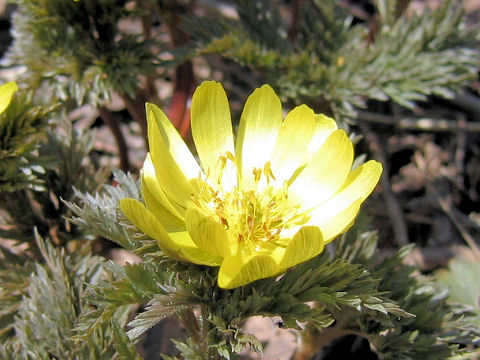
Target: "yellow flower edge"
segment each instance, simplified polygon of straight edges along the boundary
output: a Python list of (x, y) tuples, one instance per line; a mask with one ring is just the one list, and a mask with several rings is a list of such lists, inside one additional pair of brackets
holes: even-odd
[(16, 83), (17, 82), (11, 81), (0, 86), (0, 114), (4, 112), (10, 104), (14, 94), (18, 91), (18, 87)]
[(144, 203), (129, 198), (120, 200), (120, 207), (124, 214), (140, 231), (157, 240), (159, 246), (166, 256), (196, 264), (219, 267), (218, 286), (227, 289), (239, 287), (260, 279), (281, 274), (289, 268), (314, 257), (324, 250), (325, 245), (347, 230), (353, 223), (362, 203), (376, 187), (382, 172), (382, 165), (373, 159), (352, 170), (354, 154), (353, 146), (346, 133), (328, 116), (315, 114), (306, 104), (296, 107), (283, 118), (281, 102), (271, 87), (265, 85), (254, 91), (246, 101), (241, 117), (236, 138), (233, 133), (229, 103), (222, 84), (208, 80), (197, 88), (192, 98), (191, 119), (192, 133), (199, 160), (194, 157), (164, 112), (154, 104), (146, 103), (149, 149), (141, 174)]

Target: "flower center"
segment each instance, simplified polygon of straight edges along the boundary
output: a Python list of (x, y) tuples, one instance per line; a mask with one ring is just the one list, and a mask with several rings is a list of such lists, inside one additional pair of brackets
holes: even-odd
[[(221, 184), (222, 176), (228, 175), (228, 169), (236, 169), (235, 160), (232, 153), (228, 153), (219, 159), (221, 170), (216, 186), (211, 186), (207, 180), (203, 180), (200, 195), (193, 200), (195, 204), (214, 216), (223, 225), (229, 236), (233, 237), (242, 245), (256, 250), (263, 245), (270, 243), (281, 246), (281, 236), (283, 230), (304, 224), (309, 218), (308, 214), (300, 211), (300, 205), (289, 200), (288, 193), (288, 185), (286, 181), (279, 187), (269, 162), (265, 163), (263, 169), (253, 168), (253, 186), (244, 187), (240, 180), (238, 185), (227, 191), (223, 191)], [(234, 166), (229, 168), (227, 164), (230, 160)]]

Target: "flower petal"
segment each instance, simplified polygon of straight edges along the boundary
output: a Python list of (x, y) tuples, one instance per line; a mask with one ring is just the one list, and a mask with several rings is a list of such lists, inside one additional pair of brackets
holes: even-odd
[[(227, 177), (222, 177), (222, 165), (220, 158), (228, 153), (235, 155), (232, 126), (229, 105), (227, 96), (221, 84), (214, 81), (205, 81), (198, 87), (193, 95), (191, 108), (192, 130), (192, 134), (201, 163), (204, 171), (211, 180), (217, 183), (225, 182), (231, 180)], [(233, 166), (233, 162), (228, 162), (223, 164)], [(226, 184), (225, 187), (231, 188), (232, 184)]]
[[(144, 176), (142, 176), (142, 189), (143, 195), (147, 209), (152, 212), (156, 219), (160, 221), (165, 228), (167, 232), (178, 231), (186, 230), (185, 223), (181, 219), (165, 208), (162, 204), (157, 198), (152, 191), (152, 187), (148, 185), (146, 181)], [(162, 189), (157, 189), (160, 191)], [(159, 188), (158, 183), (157, 186)]]
[(379, 162), (372, 160), (363, 164), (352, 171), (343, 185), (340, 191), (331, 198), (311, 211), (311, 218), (307, 225), (317, 225), (321, 230), (325, 241), (330, 241), (338, 234), (345, 231), (355, 217), (359, 209), (360, 205), (374, 189), (378, 182), (383, 168)]
[[(177, 141), (173, 141), (168, 137), (163, 135), (159, 126), (160, 121), (156, 121), (156, 116), (152, 110), (147, 114), (148, 128), (148, 137), (149, 141), (151, 158), (154, 166), (157, 179), (165, 194), (182, 207), (186, 209), (186, 204), (190, 199), (192, 194), (196, 193), (195, 189), (189, 181), (191, 179), (200, 176), (201, 171), (198, 165), (189, 151), (187, 156), (185, 152), (178, 150), (183, 147), (174, 145)], [(186, 165), (190, 161), (186, 159), (192, 160), (195, 165)], [(181, 151), (183, 155), (176, 157)], [(173, 153), (169, 152), (172, 148)], [(192, 168), (196, 166), (196, 170)], [(192, 175), (196, 172), (196, 176)], [(185, 146), (182, 140), (183, 146)]]
[(354, 169), (349, 175), (338, 193), (332, 198), (332, 202), (335, 202), (336, 207), (342, 207), (342, 204), (346, 203), (350, 200), (357, 198), (360, 198), (362, 202), (367, 198), (377, 185), (382, 172), (382, 164), (374, 160), (370, 160)]
[(247, 254), (242, 252), (238, 252), (237, 255), (225, 258), (220, 268), (218, 276), (218, 286), (225, 289), (230, 289), (245, 285), (256, 280), (276, 275), (282, 272), (280, 268), (272, 257), (268, 255), (260, 255), (253, 253)]
[(201, 265), (214, 266), (220, 266), (222, 262), (223, 258), (207, 252), (203, 250), (198, 248), (194, 243), (188, 231), (181, 232), (175, 232), (169, 233), (170, 236), (175, 243), (181, 246), (180, 250), (181, 254), (184, 259), (193, 263)]
[(323, 144), (326, 139), (336, 130), (338, 130), (337, 124), (335, 120), (323, 114), (315, 114), (316, 128), (311, 141), (309, 145), (309, 151), (312, 155), (316, 153), (320, 148)]
[(238, 169), (244, 184), (251, 184), (253, 181), (253, 168), (263, 169), (270, 156), (275, 143), (278, 132), (282, 123), (282, 109), (280, 100), (271, 87), (267, 85), (263, 85), (252, 93), (247, 100), (244, 107), (239, 125), (236, 144), (236, 159)]
[(14, 94), (18, 91), (18, 87), (16, 83), (17, 82), (11, 81), (0, 86), (0, 113), (3, 113), (9, 105)]
[(310, 259), (322, 252), (324, 248), (324, 243), (322, 234), (319, 228), (315, 226), (304, 226), (297, 232), (289, 242), (285, 250), (285, 253), (280, 263), (281, 269), (286, 269), (293, 266)]
[(165, 194), (158, 181), (155, 173), (155, 169), (153, 164), (149, 153), (148, 152), (141, 172), (142, 189), (144, 194), (145, 201), (148, 209), (150, 207), (149, 203), (154, 201), (150, 199), (152, 197), (167, 211), (171, 213), (174, 217), (179, 219), (180, 221), (184, 222), (184, 215), (181, 214), (184, 213), (185, 209), (181, 207), (176, 203), (169, 200)]
[(335, 130), (329, 137), (318, 151), (289, 187), (289, 192), (299, 199), (304, 209), (308, 209), (324, 201), (337, 192), (349, 174), (353, 160), (353, 146), (344, 130)]
[(339, 213), (336, 213), (328, 218), (326, 216), (320, 221), (317, 224), (321, 231), (322, 235), (324, 239), (324, 243), (327, 244), (334, 240), (338, 235), (342, 234), (348, 230), (353, 224), (354, 220), (359, 212), (362, 201), (358, 199), (353, 201), (349, 206)]
[(192, 208), (188, 208), (185, 214), (186, 224), (188, 230), (194, 242), (198, 247), (199, 249), (207, 251), (207, 252), (218, 256), (225, 257), (230, 256), (236, 253), (237, 242), (230, 243), (228, 235), (222, 224), (207, 216), (202, 214), (196, 209)]
[(129, 198), (120, 199), (120, 208), (127, 218), (141, 231), (153, 239), (157, 240), (160, 249), (168, 256), (179, 260), (188, 261), (197, 264), (212, 266), (219, 265), (221, 260), (214, 256), (198, 249), (191, 239), (187, 231), (168, 234), (160, 222), (156, 218), (142, 203), (137, 200)]
[[(147, 119), (149, 126), (149, 144), (152, 148), (152, 139), (150, 139), (150, 128), (156, 123), (158, 131), (162, 138), (164, 143), (169, 152), (176, 161), (178, 166), (188, 180), (198, 177), (201, 170), (198, 164), (185, 143), (165, 113), (157, 106), (151, 103), (146, 103), (146, 109)], [(154, 158), (153, 152), (151, 157)]]
[(129, 198), (120, 199), (120, 208), (127, 218), (140, 230), (151, 238), (156, 240), (160, 248), (166, 255), (183, 260), (179, 253), (179, 246), (173, 242), (161, 223), (156, 218), (142, 203), (137, 200)]
[(277, 180), (281, 184), (286, 180), (288, 180), (301, 165), (305, 164), (309, 156), (309, 146), (316, 129), (315, 113), (307, 105), (302, 105), (295, 108), (288, 113), (279, 131), (271, 158), (271, 167)]

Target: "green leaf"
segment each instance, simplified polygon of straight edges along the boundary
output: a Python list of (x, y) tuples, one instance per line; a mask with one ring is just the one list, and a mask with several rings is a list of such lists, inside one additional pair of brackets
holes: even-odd
[(66, 202), (66, 204), (77, 216), (70, 219), (71, 222), (79, 226), (83, 229), (111, 240), (128, 250), (140, 250), (151, 249), (151, 245), (137, 238), (133, 231), (129, 232), (125, 225), (121, 222), (124, 217), (118, 210), (118, 204), (120, 199), (129, 197), (136, 199), (140, 199), (139, 184), (135, 181), (131, 175), (122, 173), (120, 170), (114, 172), (116, 182), (120, 185), (114, 187), (109, 185), (105, 186), (103, 192), (94, 196), (75, 190), (75, 195), (81, 200), (80, 205), (72, 202)]
[(168, 305), (171, 303), (171, 299), (167, 296), (157, 295), (149, 302), (145, 311), (137, 315), (134, 320), (128, 323), (128, 326), (132, 328), (127, 332), (127, 336), (131, 339), (136, 339), (146, 331), (164, 319), (165, 317), (177, 314), (188, 309), (185, 305)]
[(443, 269), (436, 272), (436, 278), (439, 283), (445, 285), (448, 289), (448, 299), (453, 302), (469, 305), (477, 314), (476, 324), (480, 326), (480, 263), (458, 259), (454, 259), (449, 262), (448, 269)]
[(111, 324), (113, 331), (113, 336), (114, 346), (120, 360), (142, 360), (142, 357), (138, 353), (135, 348), (133, 344), (125, 334), (123, 330), (116, 321), (112, 321)]

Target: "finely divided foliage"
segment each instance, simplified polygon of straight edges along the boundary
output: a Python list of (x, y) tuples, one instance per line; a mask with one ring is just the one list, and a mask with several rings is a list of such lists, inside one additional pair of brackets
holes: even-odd
[[(147, 309), (129, 323), (128, 337), (135, 339), (167, 316), (174, 315), (185, 319), (190, 309), (201, 309), (203, 316), (199, 324), (205, 336), (206, 354), (228, 358), (248, 347), (261, 351), (262, 345), (256, 338), (242, 332), (242, 324), (250, 315), (280, 316), (286, 327), (298, 328), (299, 322), (306, 322), (326, 332), (337, 328), (340, 324), (356, 334), (361, 334), (371, 342), (382, 356), (394, 359), (436, 359), (459, 352), (458, 345), (478, 340), (478, 332), (469, 322), (470, 315), (468, 310), (447, 305), (444, 296), (439, 296), (433, 283), (411, 276), (414, 269), (401, 264), (401, 259), (407, 255), (409, 249), (403, 249), (395, 256), (379, 264), (375, 256), (376, 234), (355, 228), (340, 239), (335, 261), (324, 254), (291, 269), (278, 279), (268, 278), (231, 290), (220, 289), (217, 284), (218, 268), (194, 265), (165, 257), (160, 251), (140, 254), (144, 263), (120, 267), (111, 263), (106, 267), (118, 280), (91, 287), (88, 300), (97, 307), (97, 311), (84, 315), (77, 327), (77, 338), (88, 337), (90, 333), (109, 321), (118, 309), (133, 303), (148, 303)], [(176, 342), (186, 359), (201, 359), (202, 350), (197, 342)], [(119, 189), (127, 194), (137, 187), (126, 177), (121, 177)], [(151, 239), (137, 234), (136, 229), (128, 228), (127, 233), (150, 246)], [(433, 309), (425, 313), (425, 307)], [(313, 301), (315, 306), (306, 304)]]
[[(175, 341), (184, 358), (195, 359), (218, 357), (230, 358), (235, 353), (248, 348), (261, 351), (263, 345), (253, 336), (242, 332), (242, 322), (252, 316), (280, 316), (285, 327), (299, 329), (299, 323), (308, 323), (306, 331), (318, 331), (360, 334), (369, 340), (380, 355), (395, 359), (415, 359), (419, 356), (432, 359), (458, 352), (458, 344), (470, 343), (477, 338), (477, 330), (467, 323), (470, 315), (466, 310), (447, 305), (444, 297), (435, 295), (435, 288), (426, 280), (412, 277), (412, 269), (401, 264), (401, 260), (409, 250), (404, 248), (395, 256), (378, 265), (375, 258), (376, 234), (355, 228), (338, 242), (336, 261), (325, 253), (291, 268), (279, 277), (264, 278), (230, 290), (218, 287), (219, 268), (180, 261), (163, 250), (161, 241), (159, 250), (149, 234), (142, 234), (125, 219), (115, 205), (127, 197), (140, 203), (147, 200), (141, 197), (138, 184), (129, 176), (116, 171), (117, 187), (107, 187), (101, 196), (77, 193), (84, 201), (82, 206), (69, 204), (78, 217), (74, 221), (96, 233), (109, 238), (137, 253), (144, 262), (123, 267), (110, 263), (105, 267), (117, 279), (90, 287), (88, 299), (97, 309), (82, 316), (76, 327), (76, 339), (86, 339), (105, 324), (109, 324), (117, 312), (134, 303), (147, 304), (147, 308), (128, 323), (126, 338), (120, 334), (115, 326), (117, 346), (127, 356), (132, 350), (130, 343), (168, 316), (177, 316), (186, 326), (194, 324), (186, 342)], [(435, 309), (433, 313), (421, 311), (425, 306)], [(201, 315), (196, 317), (191, 309), (196, 309)], [(99, 211), (103, 206), (107, 211)]]
[(216, 54), (254, 70), (262, 80), (273, 85), (284, 99), (315, 104), (332, 112), (338, 120), (355, 117), (355, 107), (365, 107), (365, 99), (392, 100), (403, 106), (412, 107), (416, 101), (425, 99), (427, 95), (451, 96), (468, 79), (474, 79), (477, 73), (478, 57), (478, 28), (465, 26), (463, 16), (463, 6), (455, 1), (443, 1), (441, 7), (434, 11), (426, 10), (420, 15), (398, 17), (393, 12), (392, 1), (378, 1), (380, 17), (354, 23), (352, 14), (337, 2), (317, 0), (300, 2), (299, 15), (294, 30), (280, 15), (280, 2), (265, 0), (258, 1), (236, 0), (239, 18), (235, 20), (216, 14), (215, 18), (205, 17), (189, 17), (187, 29), (196, 42), (192, 55)]
[[(13, 304), (17, 304), (16, 308), (8, 307), (14, 317), (10, 327), (2, 327), (1, 332), (3, 338), (0, 354), (2, 359), (46, 359), (55, 358), (108, 360), (115, 356), (115, 337), (108, 323), (102, 323), (90, 335), (87, 341), (72, 341), (75, 325), (79, 318), (93, 310), (85, 295), (87, 288), (102, 281), (113, 280), (110, 274), (105, 271), (101, 258), (90, 256), (88, 247), (81, 248), (75, 255), (66, 255), (64, 250), (56, 249), (37, 235), (37, 241), (45, 264), (36, 263), (25, 256), (22, 260), (22, 269), (30, 270), (28, 274), (22, 273), (21, 269), (15, 268), (11, 262), (10, 266), (1, 265), (0, 276), (4, 288), (0, 293), (0, 297), (5, 305), (8, 292), (17, 282), (25, 285), (20, 294), (9, 294)], [(112, 322), (125, 324), (130, 309), (124, 308), (111, 315)], [(12, 332), (16, 333), (14, 337), (7, 337)], [(12, 276), (12, 272), (17, 272), (16, 276)], [(11, 298), (20, 295), (20, 299)], [(5, 320), (5, 312), (1, 320)]]

